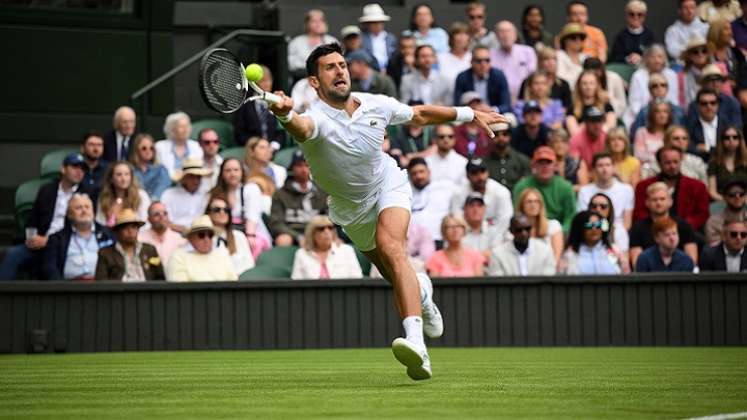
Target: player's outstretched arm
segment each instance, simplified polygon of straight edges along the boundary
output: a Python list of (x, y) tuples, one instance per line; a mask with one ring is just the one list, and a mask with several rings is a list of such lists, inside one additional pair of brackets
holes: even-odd
[(314, 122), (311, 118), (304, 116), (297, 115), (293, 110), (293, 100), (281, 91), (275, 91), (274, 93), (281, 97), (281, 101), (270, 106), (272, 112), (290, 135), (300, 143), (308, 139), (313, 135), (315, 127)]
[(494, 135), (489, 126), (493, 124), (510, 122), (505, 117), (498, 113), (493, 111), (488, 112), (473, 110), (468, 107), (452, 107), (429, 105), (418, 105), (413, 107), (414, 114), (411, 121), (415, 124), (420, 125), (426, 125), (446, 123), (453, 121), (464, 122), (475, 121), (479, 126), (485, 130), (492, 139)]

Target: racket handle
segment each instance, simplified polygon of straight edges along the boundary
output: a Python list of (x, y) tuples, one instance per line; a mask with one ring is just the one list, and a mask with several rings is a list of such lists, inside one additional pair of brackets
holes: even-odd
[(282, 98), (279, 96), (272, 93), (266, 92), (264, 92), (261, 99), (266, 102), (270, 104), (276, 104), (280, 102), (281, 102)]

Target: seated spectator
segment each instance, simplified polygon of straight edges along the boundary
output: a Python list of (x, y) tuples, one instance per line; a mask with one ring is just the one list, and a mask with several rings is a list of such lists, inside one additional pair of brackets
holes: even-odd
[(132, 150), (129, 160), (139, 184), (147, 192), (151, 200), (158, 200), (166, 189), (170, 187), (172, 182), (167, 169), (162, 165), (156, 162), (155, 143), (153, 138), (150, 134), (144, 133), (136, 135), (133, 141)]
[[(543, 47), (537, 50), (538, 64), (538, 72), (543, 72), (546, 77), (549, 98), (560, 101), (565, 112), (572, 107), (572, 96), (570, 86), (568, 82), (558, 77), (557, 72), (558, 66), (557, 55), (557, 51), (550, 47)], [(525, 79), (522, 83), (519, 94), (525, 98), (532, 93), (529, 92), (529, 80)], [(541, 98), (533, 98), (541, 103)]]
[(634, 222), (647, 218), (648, 212), (645, 205), (646, 191), (649, 185), (661, 181), (667, 185), (668, 189), (673, 190), (672, 196), (675, 197), (672, 212), (685, 220), (696, 230), (701, 230), (709, 215), (709, 198), (707, 189), (703, 183), (692, 178), (682, 175), (681, 169), (682, 154), (678, 148), (664, 146), (657, 153), (657, 161), (662, 171), (656, 176), (642, 180), (636, 187), (635, 199)]
[(589, 182), (589, 171), (586, 164), (582, 159), (569, 155), (570, 145), (568, 132), (564, 129), (560, 128), (551, 131), (548, 137), (548, 145), (554, 152), (556, 156), (556, 166), (555, 171), (561, 178), (571, 183), (576, 193), (581, 187)]
[(294, 244), (303, 245), (305, 227), (314, 216), (328, 212), (327, 194), (316, 186), (311, 180), (309, 166), (301, 150), (294, 152), (289, 168), (290, 175), (283, 187), (275, 192), (272, 199), (272, 208), (270, 218), (270, 230), (275, 236), (275, 246), (289, 246)]
[(279, 188), (283, 186), (287, 177), (287, 170), (283, 167), (273, 162), (273, 149), (271, 143), (265, 138), (255, 137), (248, 140), (245, 147), (244, 162), (249, 171), (248, 177), (252, 177), (256, 175), (265, 175), (272, 185), (259, 185), (271, 195), (274, 190), (272, 187)]
[[(592, 197), (602, 192), (613, 201), (616, 217), (609, 220), (618, 231), (626, 232), (632, 227), (632, 216), (634, 205), (634, 190), (630, 185), (619, 181), (615, 178), (614, 165), (610, 155), (604, 152), (595, 155), (593, 160), (594, 182), (582, 187), (578, 194), (577, 209), (580, 212), (590, 207)], [(627, 234), (626, 235), (612, 238), (620, 250), (627, 251), (628, 247)]]
[[(234, 118), (233, 122), (235, 143), (239, 146), (244, 146), (251, 138), (258, 137), (267, 139), (275, 150), (290, 146), (292, 142), (288, 140), (285, 130), (281, 128), (275, 116), (271, 113), (267, 104), (263, 101), (249, 101), (242, 105), (234, 114)], [(272, 91), (274, 81), (272, 71), (266, 66), (262, 65), (263, 71), (263, 77), (256, 83), (260, 88), (268, 92)]]
[(199, 189), (202, 177), (209, 176), (210, 172), (204, 168), (201, 159), (193, 158), (189, 158), (184, 161), (183, 169), (180, 173), (180, 178), (177, 185), (166, 190), (162, 196), (162, 201), (170, 216), (170, 227), (178, 233), (182, 233), (186, 232), (190, 223), (200, 215), (205, 207), (207, 198)]
[(224, 159), (219, 155), (220, 145), (220, 139), (217, 132), (213, 129), (209, 128), (205, 128), (198, 133), (197, 140), (203, 152), (203, 162), (204, 168), (210, 171), (211, 175), (202, 178), (200, 188), (202, 192), (207, 193), (216, 185), (220, 166)]
[(649, 106), (650, 110), (646, 126), (638, 128), (635, 134), (633, 145), (633, 149), (635, 156), (641, 163), (641, 172), (643, 177), (647, 178), (656, 174), (651, 168), (656, 159), (656, 153), (664, 144), (664, 134), (673, 123), (672, 110), (669, 103), (661, 100), (653, 100)]
[(441, 225), (441, 234), (444, 240), (444, 248), (433, 253), (426, 263), (426, 269), (429, 275), (435, 277), (482, 277), (484, 273), (484, 267), (486, 259), (483, 253), (464, 244), (464, 239), (468, 226), (461, 216), (448, 215), (443, 218)]
[(115, 224), (117, 214), (126, 208), (131, 209), (137, 213), (141, 220), (147, 218), (147, 210), (150, 204), (150, 199), (147, 193), (143, 190), (140, 187), (131, 165), (125, 161), (119, 161), (111, 164), (105, 173), (100, 194), (99, 195), (96, 216), (96, 222), (106, 226), (111, 227)]
[(729, 20), (715, 19), (710, 22), (710, 27), (707, 36), (707, 40), (709, 47), (709, 53), (711, 56), (713, 64), (716, 64), (724, 73), (728, 78), (734, 88), (733, 83), (743, 77), (743, 73), (745, 60), (745, 55), (740, 49), (735, 46), (735, 42)]
[(465, 11), (469, 27), (470, 43), (470, 48), (473, 48), (478, 45), (481, 45), (489, 47), (494, 47), (497, 41), (493, 32), (488, 30), (485, 25), (486, 19), (486, 8), (485, 4), (476, 1), (472, 1), (467, 4)]
[(238, 275), (254, 267), (255, 263), (246, 236), (241, 231), (233, 229), (230, 220), (231, 209), (227, 206), (227, 200), (217, 195), (211, 198), (205, 211), (213, 224), (215, 231), (213, 249), (225, 248), (228, 252), (233, 263), (234, 270)]
[(664, 47), (659, 44), (654, 44), (646, 49), (643, 56), (643, 66), (634, 72), (631, 78), (628, 94), (628, 107), (623, 116), (623, 120), (626, 127), (630, 128), (641, 110), (645, 105), (649, 104), (652, 99), (650, 85), (650, 79), (652, 74), (659, 74), (663, 75), (667, 82), (666, 99), (670, 104), (675, 104), (679, 103), (679, 86), (677, 74), (671, 69), (667, 67), (667, 59)]
[(345, 279), (362, 278), (363, 274), (354, 249), (352, 246), (342, 243), (337, 236), (336, 229), (327, 216), (318, 215), (311, 218), (305, 229), (305, 238), (303, 247), (297, 250), (294, 258), (291, 278), (295, 280), (312, 279)]
[(704, 88), (699, 91), (696, 97), (697, 113), (695, 118), (688, 116), (688, 124), (687, 128), (690, 136), (690, 146), (689, 150), (696, 152), (702, 157), (707, 159), (711, 150), (716, 146), (718, 133), (723, 130), (723, 126), (729, 123), (722, 118), (719, 114), (719, 101), (717, 92), (711, 89)]
[(702, 87), (700, 83), (703, 71), (709, 65), (711, 60), (709, 55), (705, 36), (694, 35), (689, 40), (684, 51), (681, 53), (681, 60), (684, 65), (682, 71), (678, 73), (678, 88), (680, 96), (678, 104), (684, 109), (688, 109), (692, 104), (698, 92)]
[(527, 158), (532, 156), (537, 147), (546, 145), (548, 135), (550, 128), (543, 123), (543, 112), (539, 103), (535, 101), (531, 100), (525, 103), (521, 114), (523, 122), (513, 129), (512, 136), (512, 144), (513, 148), (524, 154)]
[(528, 218), (518, 213), (511, 218), (510, 231), (514, 240), (505, 242), (492, 250), (486, 274), (490, 276), (513, 276), (556, 275), (556, 262), (553, 256), (553, 252), (549, 245), (530, 236), (532, 225)]
[(153, 201), (148, 209), (148, 222), (151, 227), (139, 230), (138, 241), (152, 245), (156, 248), (163, 267), (167, 266), (169, 260), (174, 251), (187, 243), (183, 236), (170, 228), (170, 224), (168, 211), (164, 203), (157, 201)]
[(170, 114), (166, 118), (164, 128), (166, 139), (158, 141), (155, 145), (156, 151), (156, 160), (166, 168), (172, 180), (176, 182), (181, 178), (180, 172), (182, 169), (183, 161), (188, 158), (198, 159), (202, 159), (202, 150), (197, 142), (190, 138), (192, 128), (190, 118), (185, 112), (178, 112)]
[[(699, 81), (699, 85), (703, 89), (710, 89), (717, 93), (718, 99), (718, 117), (727, 123), (742, 126), (742, 117), (741, 113), (740, 102), (732, 96), (732, 92), (731, 85), (726, 77), (724, 72), (716, 64), (708, 64), (701, 72)], [(691, 102), (687, 110), (688, 119), (697, 119), (699, 112), (696, 102)]]
[(134, 139), (136, 127), (136, 113), (130, 106), (121, 106), (115, 112), (113, 118), (113, 128), (104, 135), (103, 153), (101, 157), (103, 161), (112, 162), (127, 159), (131, 152), (131, 141)]
[(82, 280), (89, 281), (94, 280), (97, 264), (99, 250), (114, 243), (112, 234), (108, 229), (94, 222), (93, 202), (89, 196), (83, 193), (74, 193), (68, 203), (66, 214), (67, 218), (63, 228), (50, 236), (44, 251), (43, 263), (45, 274), (44, 278), (48, 280)]
[(532, 175), (524, 178), (517, 183), (513, 191), (513, 197), (515, 204), (524, 189), (531, 187), (539, 190), (543, 197), (547, 211), (547, 217), (561, 222), (565, 233), (570, 227), (570, 223), (575, 213), (575, 195), (572, 184), (555, 174), (556, 155), (554, 151), (545, 145), (536, 149), (532, 161)]
[(0, 267), (0, 280), (16, 280), (20, 269), (31, 269), (32, 277), (44, 276), (38, 269), (42, 264), (44, 250), (51, 235), (63, 229), (69, 201), (75, 193), (87, 194), (91, 198), (95, 193), (82, 183), (86, 164), (82, 156), (77, 153), (66, 155), (61, 166), (61, 174), (60, 178), (42, 186), (38, 192), (33, 205), (25, 228), (26, 238), (25, 243), (9, 248)]
[[(342, 28), (340, 33), (343, 52), (344, 50), (343, 57), (347, 57), (351, 53), (355, 51), (361, 51), (366, 53), (373, 69), (377, 71), (380, 71), (382, 67), (369, 50), (363, 48), (362, 31), (357, 25), (349, 25)], [(396, 40), (395, 38), (393, 46), (396, 48)]]
[(608, 94), (608, 100), (614, 111), (617, 118), (621, 118), (627, 107), (627, 97), (625, 83), (621, 76), (614, 72), (606, 70), (603, 62), (598, 59), (590, 57), (585, 60), (583, 64), (584, 71), (589, 70), (594, 71), (597, 76), (600, 83), (600, 87)]
[(608, 132), (605, 144), (605, 152), (609, 153), (612, 158), (615, 169), (615, 174), (620, 181), (629, 184), (635, 188), (641, 178), (641, 162), (635, 157), (631, 155), (629, 150), (630, 144), (629, 139), (623, 127), (616, 127)]
[(522, 214), (530, 221), (532, 228), (530, 234), (531, 237), (543, 242), (551, 247), (554, 260), (559, 262), (563, 249), (563, 233), (561, 224), (556, 220), (547, 218), (544, 200), (541, 193), (537, 190), (533, 188), (527, 188), (520, 194), (515, 206), (515, 214)]
[(437, 173), (442, 178), (450, 180), (456, 185), (463, 184), (466, 180), (466, 171), (467, 159), (454, 150), (455, 142), (455, 129), (449, 124), (440, 124), (435, 127), (435, 142), (436, 150), (425, 158), (428, 167), (433, 172)]
[(403, 32), (411, 35), (421, 44), (431, 45), (437, 54), (448, 51), (448, 36), (447, 32), (435, 23), (431, 6), (425, 3), (421, 3), (413, 7), (410, 19), (409, 29)]
[(647, 9), (646, 3), (641, 0), (629, 0), (625, 7), (625, 17), (626, 27), (617, 34), (613, 43), (609, 61), (615, 63), (627, 63), (636, 66), (641, 62), (643, 50), (653, 44), (655, 37), (653, 31), (644, 25), (646, 17)]
[(437, 54), (437, 60), (439, 67), (439, 71), (449, 82), (452, 86), (458, 74), (469, 69), (471, 65), (471, 59), (469, 27), (465, 23), (456, 21), (449, 28), (449, 52)]
[(715, 20), (723, 20), (730, 22), (743, 15), (740, 7), (740, 3), (736, 0), (707, 0), (699, 3), (697, 10), (697, 16), (705, 22), (710, 24)]
[(629, 252), (631, 264), (635, 267), (636, 262), (642, 251), (654, 245), (655, 239), (652, 233), (652, 226), (658, 221), (665, 219), (671, 219), (676, 223), (681, 240), (677, 244), (693, 261), (697, 261), (697, 240), (691, 224), (671, 213), (672, 199), (666, 184), (662, 182), (657, 182), (648, 186), (644, 203), (650, 215), (640, 221), (635, 222), (630, 232), (630, 248)]
[(550, 82), (545, 72), (540, 69), (527, 77), (524, 82), (527, 89), (520, 90), (521, 94), (514, 108), (514, 113), (517, 117), (519, 122), (524, 122), (524, 113), (527, 103), (534, 102), (538, 104), (542, 118), (542, 123), (552, 128), (558, 128), (562, 126), (565, 116), (565, 109), (560, 99), (553, 99), (550, 95)]
[(411, 35), (406, 35), (404, 34), (399, 37), (398, 44), (398, 50), (390, 58), (386, 69), (386, 73), (394, 82), (398, 89), (401, 84), (401, 80), (404, 75), (415, 71), (414, 62), (415, 64), (415, 58), (414, 54), (416, 47), (416, 43), (415, 38)]
[(362, 92), (374, 94), (381, 94), (392, 97), (398, 97), (396, 87), (393, 80), (388, 76), (382, 73), (375, 71), (371, 66), (370, 57), (362, 49), (351, 53), (346, 57), (351, 79), (351, 90), (354, 92)]
[(584, 43), (583, 51), (587, 56), (597, 58), (603, 62), (607, 62), (608, 52), (608, 46), (605, 34), (601, 29), (588, 24), (589, 17), (588, 6), (582, 1), (571, 0), (568, 4), (566, 9), (568, 22), (580, 25), (587, 36)]
[(596, 193), (591, 199), (588, 204), (587, 210), (594, 211), (600, 214), (600, 216), (609, 221), (615, 221), (609, 225), (609, 233), (610, 241), (616, 248), (624, 253), (627, 259), (629, 248), (629, 236), (624, 224), (620, 225), (616, 211), (611, 198), (607, 195), (603, 193)]
[(708, 31), (709, 25), (697, 17), (696, 10), (697, 5), (695, 0), (679, 0), (678, 15), (678, 19), (666, 29), (665, 36), (665, 43), (670, 59), (676, 62), (680, 62), (682, 55), (689, 47), (689, 41), (694, 37), (700, 37), (704, 39)]
[[(389, 58), (396, 52), (397, 46), (397, 40), (395, 36), (385, 30), (385, 24), (390, 21), (390, 16), (386, 15), (384, 11), (379, 4), (374, 3), (363, 6), (362, 15), (358, 20), (360, 24), (364, 27), (364, 31), (361, 35), (362, 48), (375, 58), (378, 69), (386, 69), (389, 62)], [(350, 27), (357, 28), (355, 26)]]
[(544, 10), (540, 5), (533, 4), (525, 7), (522, 14), (521, 27), (521, 43), (535, 49), (546, 46), (553, 46), (553, 35), (545, 29), (545, 17)]
[(743, 1), (739, 1), (739, 3), (742, 14), (741, 18), (736, 18), (730, 21), (730, 25), (732, 30), (733, 36), (735, 42), (735, 46), (739, 49), (743, 51), (747, 51), (747, 14), (744, 12), (747, 11), (747, 4)]
[(669, 104), (671, 110), (673, 123), (681, 125), (686, 122), (684, 109), (673, 103), (668, 101), (668, 80), (661, 73), (655, 73), (650, 75), (648, 84), (649, 94), (651, 99), (638, 113), (630, 128), (630, 132), (634, 137), (640, 128), (646, 126), (650, 116), (650, 104), (662, 102)]
[(238, 280), (238, 275), (235, 271), (232, 261), (226, 248), (215, 248), (213, 240), (215, 233), (210, 217), (206, 215), (201, 215), (194, 220), (186, 232), (188, 242), (190, 246), (181, 248), (175, 251), (171, 257), (166, 267), (166, 280), (177, 282), (210, 281), (223, 281)]
[(486, 219), (486, 205), (482, 195), (478, 193), (471, 193), (466, 199), (464, 203), (463, 210), (464, 219), (467, 226), (465, 235), (463, 239), (464, 245), (470, 248), (481, 252), (485, 257), (485, 261), (489, 258), (491, 249), (501, 243), (507, 231), (501, 231), (495, 226), (491, 226)]
[(572, 108), (567, 110), (566, 122), (566, 126), (569, 132), (572, 136), (583, 130), (583, 125), (586, 121), (586, 117), (590, 108), (597, 108), (602, 117), (602, 127), (605, 132), (616, 126), (616, 117), (613, 109), (609, 102), (608, 95), (601, 87), (599, 79), (594, 71), (586, 70), (580, 74), (573, 95)]
[(700, 271), (725, 271), (731, 273), (742, 273), (747, 272), (747, 254), (744, 249), (747, 245), (747, 225), (744, 220), (736, 220), (726, 219), (723, 224), (722, 242), (704, 249), (701, 255), (700, 262)]
[(294, 105), (293, 109), (296, 113), (300, 114), (306, 111), (314, 100), (319, 99), (315, 89), (308, 83), (308, 76), (304, 78), (299, 80), (293, 85), (291, 92), (291, 97), (293, 100)]
[(679, 238), (678, 231), (678, 225), (672, 218), (665, 217), (653, 223), (652, 230), (654, 239), (656, 244), (646, 249), (637, 260), (635, 267), (637, 272), (693, 272), (695, 265), (692, 259), (685, 253), (678, 249)]
[(117, 242), (109, 247), (98, 249), (98, 256), (95, 279), (99, 281), (111, 280), (125, 282), (141, 282), (153, 280), (165, 280), (164, 268), (155, 247), (149, 244), (140, 242), (138, 238), (139, 229), (145, 224), (132, 209), (126, 208), (117, 214), (115, 225), (112, 228)]
[[(483, 157), (489, 154), (491, 146), (491, 139), (485, 130), (475, 120), (459, 125), (455, 127), (455, 150), (463, 156), (469, 159), (476, 157)], [(461, 97), (460, 103), (464, 106), (469, 106), (475, 110), (485, 110), (486, 106), (476, 92), (465, 92)]]
[(440, 226), (443, 219), (450, 211), (450, 204), (455, 193), (455, 186), (451, 181), (444, 179), (432, 179), (430, 170), (425, 160), (421, 158), (415, 158), (410, 161), (407, 169), (413, 193), (412, 202), (412, 223), (426, 227), (435, 241), (439, 241), (442, 239)]
[[(417, 157), (424, 158), (433, 154), (432, 142), (434, 129), (432, 127), (420, 125), (412, 123), (406, 123), (400, 125), (394, 126), (390, 149), (388, 153), (394, 157), (398, 162), (400, 167), (407, 167), (410, 160)], [(450, 125), (452, 135), (453, 137), (453, 129)]]
[(603, 152), (606, 144), (606, 131), (604, 127), (604, 114), (599, 108), (593, 107), (585, 108), (584, 115), (584, 123), (581, 129), (571, 137), (569, 151), (571, 155), (582, 160), (588, 166), (592, 166), (593, 156), (598, 153)]
[(399, 99), (404, 103), (411, 103), (411, 101), (417, 101), (424, 104), (443, 105), (452, 105), (452, 87), (453, 81), (440, 73), (437, 68), (438, 67), (433, 48), (428, 45), (419, 45), (415, 51), (415, 65), (416, 71), (403, 76), (401, 82)]
[(710, 216), (705, 226), (706, 245), (715, 246), (722, 238), (722, 228), (725, 220), (736, 220), (747, 221), (747, 181), (739, 178), (733, 178), (725, 183), (723, 191), (725, 207), (723, 211)]
[[(489, 172), (490, 177), (500, 183), (510, 191), (521, 178), (530, 174), (530, 165), (528, 157), (511, 147), (512, 139), (511, 130), (509, 125), (505, 123), (499, 123), (490, 127), (494, 134), (492, 151), (483, 160)], [(438, 170), (437, 173), (444, 173)]]
[(508, 227), (510, 217), (513, 213), (511, 194), (509, 190), (501, 184), (493, 179), (489, 178), (487, 167), (482, 159), (473, 159), (468, 162), (466, 169), (468, 184), (457, 185), (456, 192), (452, 198), (451, 205), (451, 213), (458, 216), (462, 216), (462, 210), (467, 198), (472, 194), (476, 193), (482, 196), (486, 206), (486, 213), (485, 217), (489, 225), (494, 226), (501, 232), (506, 232)]
[(518, 36), (518, 32), (514, 24), (507, 20), (502, 20), (495, 24), (495, 32), (498, 42), (498, 47), (491, 50), (491, 64), (503, 72), (507, 80), (512, 103), (515, 103), (519, 95), (519, 89), (522, 82), (532, 73), (537, 69), (537, 58), (533, 48), (525, 45), (517, 44)]
[(598, 213), (593, 211), (583, 210), (574, 217), (568, 239), (568, 245), (560, 263), (560, 273), (571, 275), (613, 275), (629, 272), (629, 266), (623, 255), (611, 242), (609, 232), (610, 223)]
[[(560, 48), (557, 51), (557, 77), (558, 77), (568, 82), (570, 90), (574, 90), (579, 77), (583, 70), (583, 63), (587, 59), (587, 55), (583, 51), (584, 45), (587, 35), (581, 25), (574, 23), (568, 23), (562, 29), (558, 36), (559, 44)], [(570, 104), (566, 104), (567, 110), (570, 109)]]
[(727, 125), (721, 133), (714, 152), (711, 156), (708, 166), (708, 189), (711, 199), (715, 201), (724, 201), (722, 194), (725, 186), (730, 179), (736, 177), (743, 179), (747, 179), (747, 146), (741, 130), (735, 126), (731, 125)]
[(80, 152), (86, 164), (85, 173), (82, 183), (88, 187), (97, 194), (100, 188), (103, 176), (109, 163), (101, 158), (103, 150), (103, 138), (101, 134), (92, 131), (85, 134), (81, 146)]
[(288, 69), (293, 77), (300, 78), (305, 76), (306, 64), (306, 60), (312, 51), (319, 45), (338, 42), (336, 38), (328, 34), (328, 28), (324, 12), (319, 9), (312, 9), (307, 11), (304, 20), (304, 33), (293, 38), (288, 45)]
[(478, 45), (472, 49), (472, 55), (471, 68), (460, 73), (455, 80), (454, 95), (454, 104), (464, 104), (464, 94), (468, 92), (476, 92), (480, 99), (496, 111), (502, 113), (511, 112), (511, 96), (506, 78), (503, 72), (495, 67), (491, 67), (490, 52), (488, 48), (483, 46)]

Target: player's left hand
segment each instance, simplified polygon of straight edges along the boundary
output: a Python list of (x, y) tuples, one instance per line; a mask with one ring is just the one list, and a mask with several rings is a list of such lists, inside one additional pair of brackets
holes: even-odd
[(474, 113), (475, 116), (473, 121), (484, 130), (488, 133), (489, 137), (492, 138), (495, 136), (493, 132), (490, 128), (491, 125), (501, 123), (510, 123), (508, 119), (502, 115), (494, 111), (490, 111), (488, 112), (475, 110)]

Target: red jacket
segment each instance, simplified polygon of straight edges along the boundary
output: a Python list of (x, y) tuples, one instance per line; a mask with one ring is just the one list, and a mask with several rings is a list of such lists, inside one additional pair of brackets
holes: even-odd
[[(710, 197), (704, 184), (700, 181), (683, 175), (679, 179), (675, 192), (676, 200), (673, 204), (672, 212), (675, 213), (690, 224), (695, 231), (700, 231), (709, 217), (709, 209)], [(634, 221), (638, 221), (646, 218), (649, 214), (648, 210), (645, 205), (646, 199), (646, 190), (648, 186), (657, 181), (663, 181), (660, 174), (640, 181), (636, 187), (635, 194), (635, 204), (633, 216)]]

